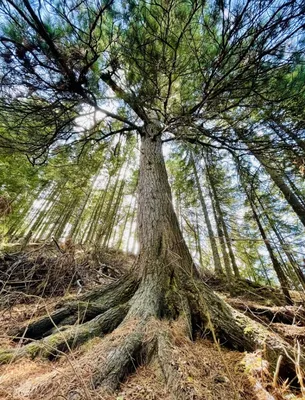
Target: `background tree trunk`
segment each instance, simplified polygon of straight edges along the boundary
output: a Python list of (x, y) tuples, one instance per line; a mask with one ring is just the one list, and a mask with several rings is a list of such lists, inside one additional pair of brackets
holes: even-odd
[(210, 169), (209, 160), (206, 160), (207, 170), (207, 174), (213, 196), (215, 206), (218, 217), (223, 230), (224, 235), (226, 243), (228, 248), (229, 254), (233, 269), (235, 277), (238, 278), (240, 277), (239, 271), (234, 253), (227, 226), (225, 221), (223, 212), (221, 207), (216, 188)]
[(219, 255), (216, 241), (209, 215), (204, 197), (202, 191), (195, 162), (192, 152), (191, 151), (190, 156), (192, 165), (196, 184), (198, 192), (200, 202), (204, 216), (205, 222), (207, 227), (209, 240), (211, 245), (214, 263), (215, 273), (222, 276), (223, 272)]
[(265, 168), (270, 177), (281, 192), (287, 201), (300, 219), (301, 223), (305, 226), (305, 208), (293, 191), (285, 181), (284, 175), (280, 171), (278, 167), (270, 165), (270, 161), (269, 163), (262, 154), (258, 152), (252, 151), (252, 153), (257, 159)]
[(247, 195), (254, 218), (256, 222), (261, 235), (267, 249), (273, 265), (275, 271), (281, 286), (283, 293), (288, 304), (293, 304), (289, 291), (289, 284), (284, 272), (280, 263), (276, 257), (268, 239), (259, 217), (256, 211), (255, 206), (251, 198), (247, 193)]

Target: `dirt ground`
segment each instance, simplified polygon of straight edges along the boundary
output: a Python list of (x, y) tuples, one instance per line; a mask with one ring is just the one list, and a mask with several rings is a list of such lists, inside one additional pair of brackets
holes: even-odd
[[(175, 398), (166, 384), (160, 363), (156, 356), (148, 365), (139, 367), (123, 381), (117, 394), (109, 394), (93, 388), (92, 378), (97, 360), (101, 361), (107, 352), (116, 346), (118, 340), (132, 330), (132, 326), (119, 326), (115, 331), (102, 338), (96, 338), (54, 360), (30, 359), (23, 359), (0, 366), (0, 400), (127, 400), (170, 400)], [(218, 343), (213, 343), (203, 336), (192, 341), (183, 334), (178, 322), (152, 321), (150, 332), (146, 332), (149, 341), (154, 331), (167, 330), (171, 336), (170, 349), (172, 366), (178, 378), (176, 384), (182, 394), (181, 400), (295, 400), (303, 398), (296, 382), (283, 382), (280, 376), (271, 372), (263, 352), (245, 353), (230, 350)], [(233, 306), (258, 320), (283, 337), (292, 344), (299, 342), (301, 349), (305, 342), (304, 307), (301, 302), (292, 309), (273, 305), (266, 306), (266, 302), (253, 301), (253, 287), (249, 299), (243, 294), (227, 301)], [(14, 303), (2, 302), (0, 310), (0, 348), (19, 347), (19, 343), (14, 341), (10, 334), (15, 329), (40, 316), (51, 312), (62, 299), (63, 295), (30, 296), (30, 301), (18, 301), (15, 292)], [(95, 284), (104, 284), (120, 275), (120, 264), (126, 265), (126, 258), (121, 254), (116, 255), (109, 253), (95, 270), (96, 275)], [(71, 284), (64, 294), (65, 298), (77, 298), (78, 287)], [(90, 278), (83, 273), (84, 282), (82, 290), (86, 291), (89, 287)], [(84, 265), (88, 266), (89, 260), (85, 257)], [(128, 267), (132, 266), (132, 260), (128, 259)], [(220, 295), (227, 298), (226, 292)], [(24, 299), (24, 292), (20, 298)]]

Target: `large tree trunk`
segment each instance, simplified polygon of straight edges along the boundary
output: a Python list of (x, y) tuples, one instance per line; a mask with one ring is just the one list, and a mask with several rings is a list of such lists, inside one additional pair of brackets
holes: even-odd
[[(177, 379), (177, 370), (172, 367), (171, 354), (165, 351), (166, 343), (171, 338), (172, 320), (179, 320), (183, 329), (183, 333), (193, 339), (199, 334), (203, 333), (214, 340), (218, 339), (227, 345), (242, 350), (252, 351), (259, 347), (264, 347), (268, 359), (275, 365), (279, 354), (286, 358), (287, 370), (294, 371), (293, 351), (288, 344), (242, 314), (234, 310), (216, 295), (199, 277), (179, 227), (177, 218), (173, 208), (172, 199), (162, 152), (162, 143), (154, 125), (147, 126), (142, 137), (138, 197), (138, 225), (140, 248), (138, 259), (131, 273), (105, 288), (96, 290), (83, 295), (75, 302), (64, 304), (51, 315), (30, 324), (20, 332), (14, 332), (17, 336), (36, 340), (15, 349), (0, 351), (0, 362), (11, 362), (13, 358), (29, 355), (33, 357), (40, 354), (51, 358), (74, 346), (79, 345), (93, 336), (114, 335), (116, 347), (105, 351), (102, 358), (96, 360), (91, 370), (91, 382), (102, 390), (116, 390), (123, 379), (141, 363), (149, 362), (152, 357), (160, 363), (166, 381), (171, 390)], [(192, 399), (195, 395), (192, 391), (186, 395), (175, 385), (174, 398)], [(162, 329), (150, 330), (151, 324), (162, 318)], [(74, 326), (63, 328), (69, 324)], [(303, 358), (299, 362), (304, 365)]]
[(140, 313), (143, 313), (143, 303), (146, 316), (161, 316), (164, 312), (164, 299), (169, 299), (168, 293), (175, 277), (187, 276), (192, 277), (196, 272), (190, 253), (183, 238), (173, 206), (171, 190), (169, 184), (162, 151), (162, 145), (160, 136), (156, 136), (154, 127), (148, 126), (146, 135), (142, 137), (140, 163), (140, 171), (138, 187), (138, 228), (139, 244), (138, 271), (142, 276), (140, 288), (136, 296), (136, 303), (139, 296)]

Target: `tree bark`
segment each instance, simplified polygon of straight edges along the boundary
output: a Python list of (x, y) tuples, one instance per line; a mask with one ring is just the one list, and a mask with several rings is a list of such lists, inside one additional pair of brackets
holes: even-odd
[(163, 307), (162, 301), (168, 292), (174, 273), (177, 277), (190, 276), (196, 274), (192, 258), (182, 235), (173, 206), (171, 190), (169, 184), (162, 151), (162, 143), (155, 126), (147, 126), (145, 134), (142, 138), (141, 142), (140, 171), (138, 189), (138, 216), (137, 221), (138, 225), (139, 247), (138, 270), (143, 276), (138, 293), (139, 298), (144, 302), (146, 311), (147, 316), (161, 316)]

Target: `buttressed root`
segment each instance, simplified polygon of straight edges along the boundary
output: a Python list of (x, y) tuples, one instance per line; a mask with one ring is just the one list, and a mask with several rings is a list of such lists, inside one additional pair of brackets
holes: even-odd
[[(119, 386), (122, 381), (142, 363), (142, 354), (144, 351), (144, 331), (145, 323), (134, 321), (131, 320), (125, 323), (133, 325), (132, 331), (122, 336), (116, 343), (115, 347), (110, 351), (102, 364), (97, 366), (93, 376), (93, 384), (95, 388), (98, 387), (107, 391), (115, 391)], [(124, 330), (124, 326), (121, 326), (122, 330)]]
[[(110, 391), (116, 390), (125, 377), (137, 368), (137, 366), (157, 357), (166, 381), (175, 393), (176, 398), (180, 399), (188, 398), (178, 383), (178, 377), (174, 364), (169, 361), (173, 357), (170, 331), (172, 323), (176, 323), (173, 317), (165, 313), (162, 320), (168, 324), (167, 329), (156, 332), (149, 346), (146, 340), (150, 322), (154, 320), (162, 324), (159, 313), (160, 307), (166, 307), (166, 296), (162, 296), (162, 291), (153, 286), (159, 296), (160, 302), (153, 301), (147, 313), (147, 300), (151, 294), (139, 288), (137, 295), (131, 295), (135, 290), (135, 284), (132, 291), (129, 284), (119, 291), (115, 285), (114, 290), (116, 296), (120, 292), (119, 298), (110, 300), (111, 292), (105, 292), (107, 306), (117, 304), (104, 312), (104, 305), (94, 296), (94, 303), (87, 306), (90, 311), (90, 320), (78, 325), (56, 327), (56, 332), (39, 340), (34, 341), (19, 348), (0, 352), (0, 363), (7, 363), (24, 356), (34, 357), (39, 355), (49, 358), (53, 358), (68, 350), (76, 347), (96, 336), (101, 337), (108, 333), (114, 332), (115, 342), (103, 360), (97, 363), (93, 375), (93, 386)], [(176, 291), (181, 292), (181, 306), (177, 308), (178, 320), (183, 320), (183, 334), (185, 338), (196, 338), (196, 334), (207, 335), (213, 340), (242, 351), (253, 351), (258, 348), (265, 349), (265, 356), (274, 368), (279, 356), (284, 357), (287, 373), (295, 375), (294, 350), (292, 346), (260, 324), (234, 309), (219, 298), (213, 291), (200, 281), (189, 281), (182, 286), (176, 286)], [(300, 356), (299, 360), (300, 368), (305, 366), (304, 357)], [(117, 305), (122, 298), (129, 301)], [(37, 327), (44, 320), (41, 319), (33, 326)], [(52, 316), (62, 315), (62, 309)], [(53, 329), (56, 323), (51, 320)], [(142, 301), (145, 294), (146, 301)], [(93, 317), (96, 312), (100, 314)], [(119, 332), (119, 336), (115, 332)]]

